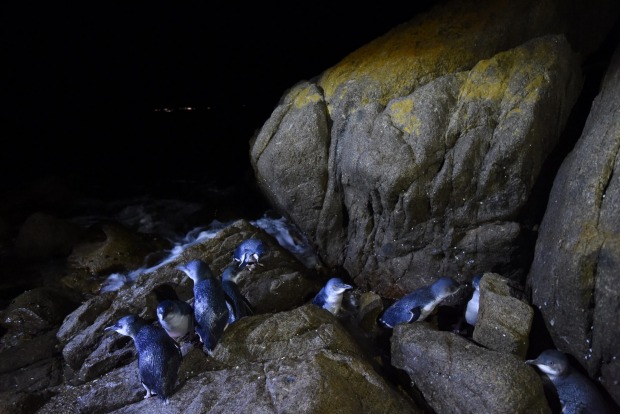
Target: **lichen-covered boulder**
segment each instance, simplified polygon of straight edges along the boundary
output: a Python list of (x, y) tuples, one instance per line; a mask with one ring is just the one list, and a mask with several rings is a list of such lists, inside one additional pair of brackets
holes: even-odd
[[(276, 207), (292, 218), (315, 242), (324, 260), (331, 266), (341, 265), (353, 276), (356, 284), (393, 298), (432, 282), (439, 274), (453, 277), (513, 264), (512, 279), (520, 271), (513, 255), (522, 230), (518, 217), (528, 198), (545, 158), (558, 142), (561, 129), (581, 88), (579, 61), (563, 35), (539, 37), (509, 50), (492, 55), (495, 50), (474, 49), (482, 61), (470, 55), (471, 49), (452, 51), (465, 60), (427, 73), (424, 64), (444, 62), (435, 49), (421, 49), (415, 58), (392, 49), (416, 45), (415, 23), (395, 30), (358, 51), (324, 73), (316, 83), (303, 82), (290, 89), (251, 144), (251, 158), (260, 187)], [(443, 42), (455, 46), (446, 39), (435, 39), (450, 57), (452, 52)]]

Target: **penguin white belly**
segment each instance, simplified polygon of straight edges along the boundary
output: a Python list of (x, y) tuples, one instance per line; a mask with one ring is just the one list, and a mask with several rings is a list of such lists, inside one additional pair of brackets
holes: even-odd
[(479, 307), (479, 298), (480, 294), (479, 291), (475, 291), (472, 296), (472, 298), (468, 301), (466, 309), (465, 318), (468, 324), (472, 325), (472, 326), (476, 324), (477, 320), (478, 313)]

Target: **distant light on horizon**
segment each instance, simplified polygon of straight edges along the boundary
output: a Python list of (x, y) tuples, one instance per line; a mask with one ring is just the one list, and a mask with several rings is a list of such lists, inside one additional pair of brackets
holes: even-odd
[[(168, 113), (180, 111), (188, 112), (195, 111), (199, 109), (198, 107), (188, 106), (184, 106), (182, 107), (174, 107), (154, 108), (153, 111), (156, 112), (164, 112)], [(208, 106), (203, 109), (210, 110), (213, 108), (210, 106)]]

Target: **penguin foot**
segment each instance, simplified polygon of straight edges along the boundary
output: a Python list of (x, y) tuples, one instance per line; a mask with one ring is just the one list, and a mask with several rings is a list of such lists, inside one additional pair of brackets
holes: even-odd
[(209, 349), (205, 347), (204, 346), (203, 350), (207, 357), (213, 357), (214, 349)]
[(247, 270), (250, 272), (254, 271), (258, 266), (264, 267), (264, 264), (259, 262), (253, 262), (255, 263), (251, 263), (246, 266)]
[(143, 382), (142, 385), (146, 391), (146, 396), (145, 394), (144, 399), (150, 398), (151, 396), (156, 395), (156, 393), (151, 391)]

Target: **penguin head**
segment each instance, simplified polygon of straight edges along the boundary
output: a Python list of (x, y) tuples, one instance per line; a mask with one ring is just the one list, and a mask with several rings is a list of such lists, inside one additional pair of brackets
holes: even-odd
[(460, 284), (453, 279), (448, 277), (442, 277), (433, 283), (431, 287), (431, 291), (435, 297), (446, 297), (451, 295), (457, 292), (461, 288)]
[(326, 285), (326, 291), (334, 293), (339, 294), (344, 292), (345, 290), (352, 289), (351, 285), (345, 283), (342, 279), (335, 277), (329, 280)]
[(146, 325), (146, 321), (136, 315), (131, 314), (121, 318), (113, 325), (104, 328), (104, 331), (115, 331), (121, 335), (130, 336), (134, 336), (142, 326)]
[(568, 357), (563, 352), (553, 349), (549, 349), (542, 352), (536, 359), (524, 361), (526, 364), (533, 365), (552, 378), (564, 375), (570, 370), (570, 363)]
[(481, 281), (483, 275), (481, 274), (479, 274), (474, 276), (471, 282), (471, 286), (476, 290), (479, 290), (480, 281)]
[(156, 310), (157, 316), (160, 321), (166, 318), (167, 315), (171, 312), (173, 312), (179, 308), (175, 305), (177, 304), (171, 300), (162, 300), (158, 305)]
[(249, 264), (258, 263), (260, 258), (267, 253), (267, 246), (262, 240), (255, 238), (251, 238), (245, 240), (239, 244), (233, 253), (233, 261), (238, 262), (238, 266), (242, 268)]
[(229, 281), (236, 282), (236, 279), (239, 273), (242, 269), (239, 267), (233, 264), (231, 264), (225, 268), (222, 274), (222, 281)]
[(187, 264), (177, 266), (176, 269), (182, 271), (195, 282), (201, 280), (213, 277), (211, 270), (207, 263), (199, 259), (189, 261)]

